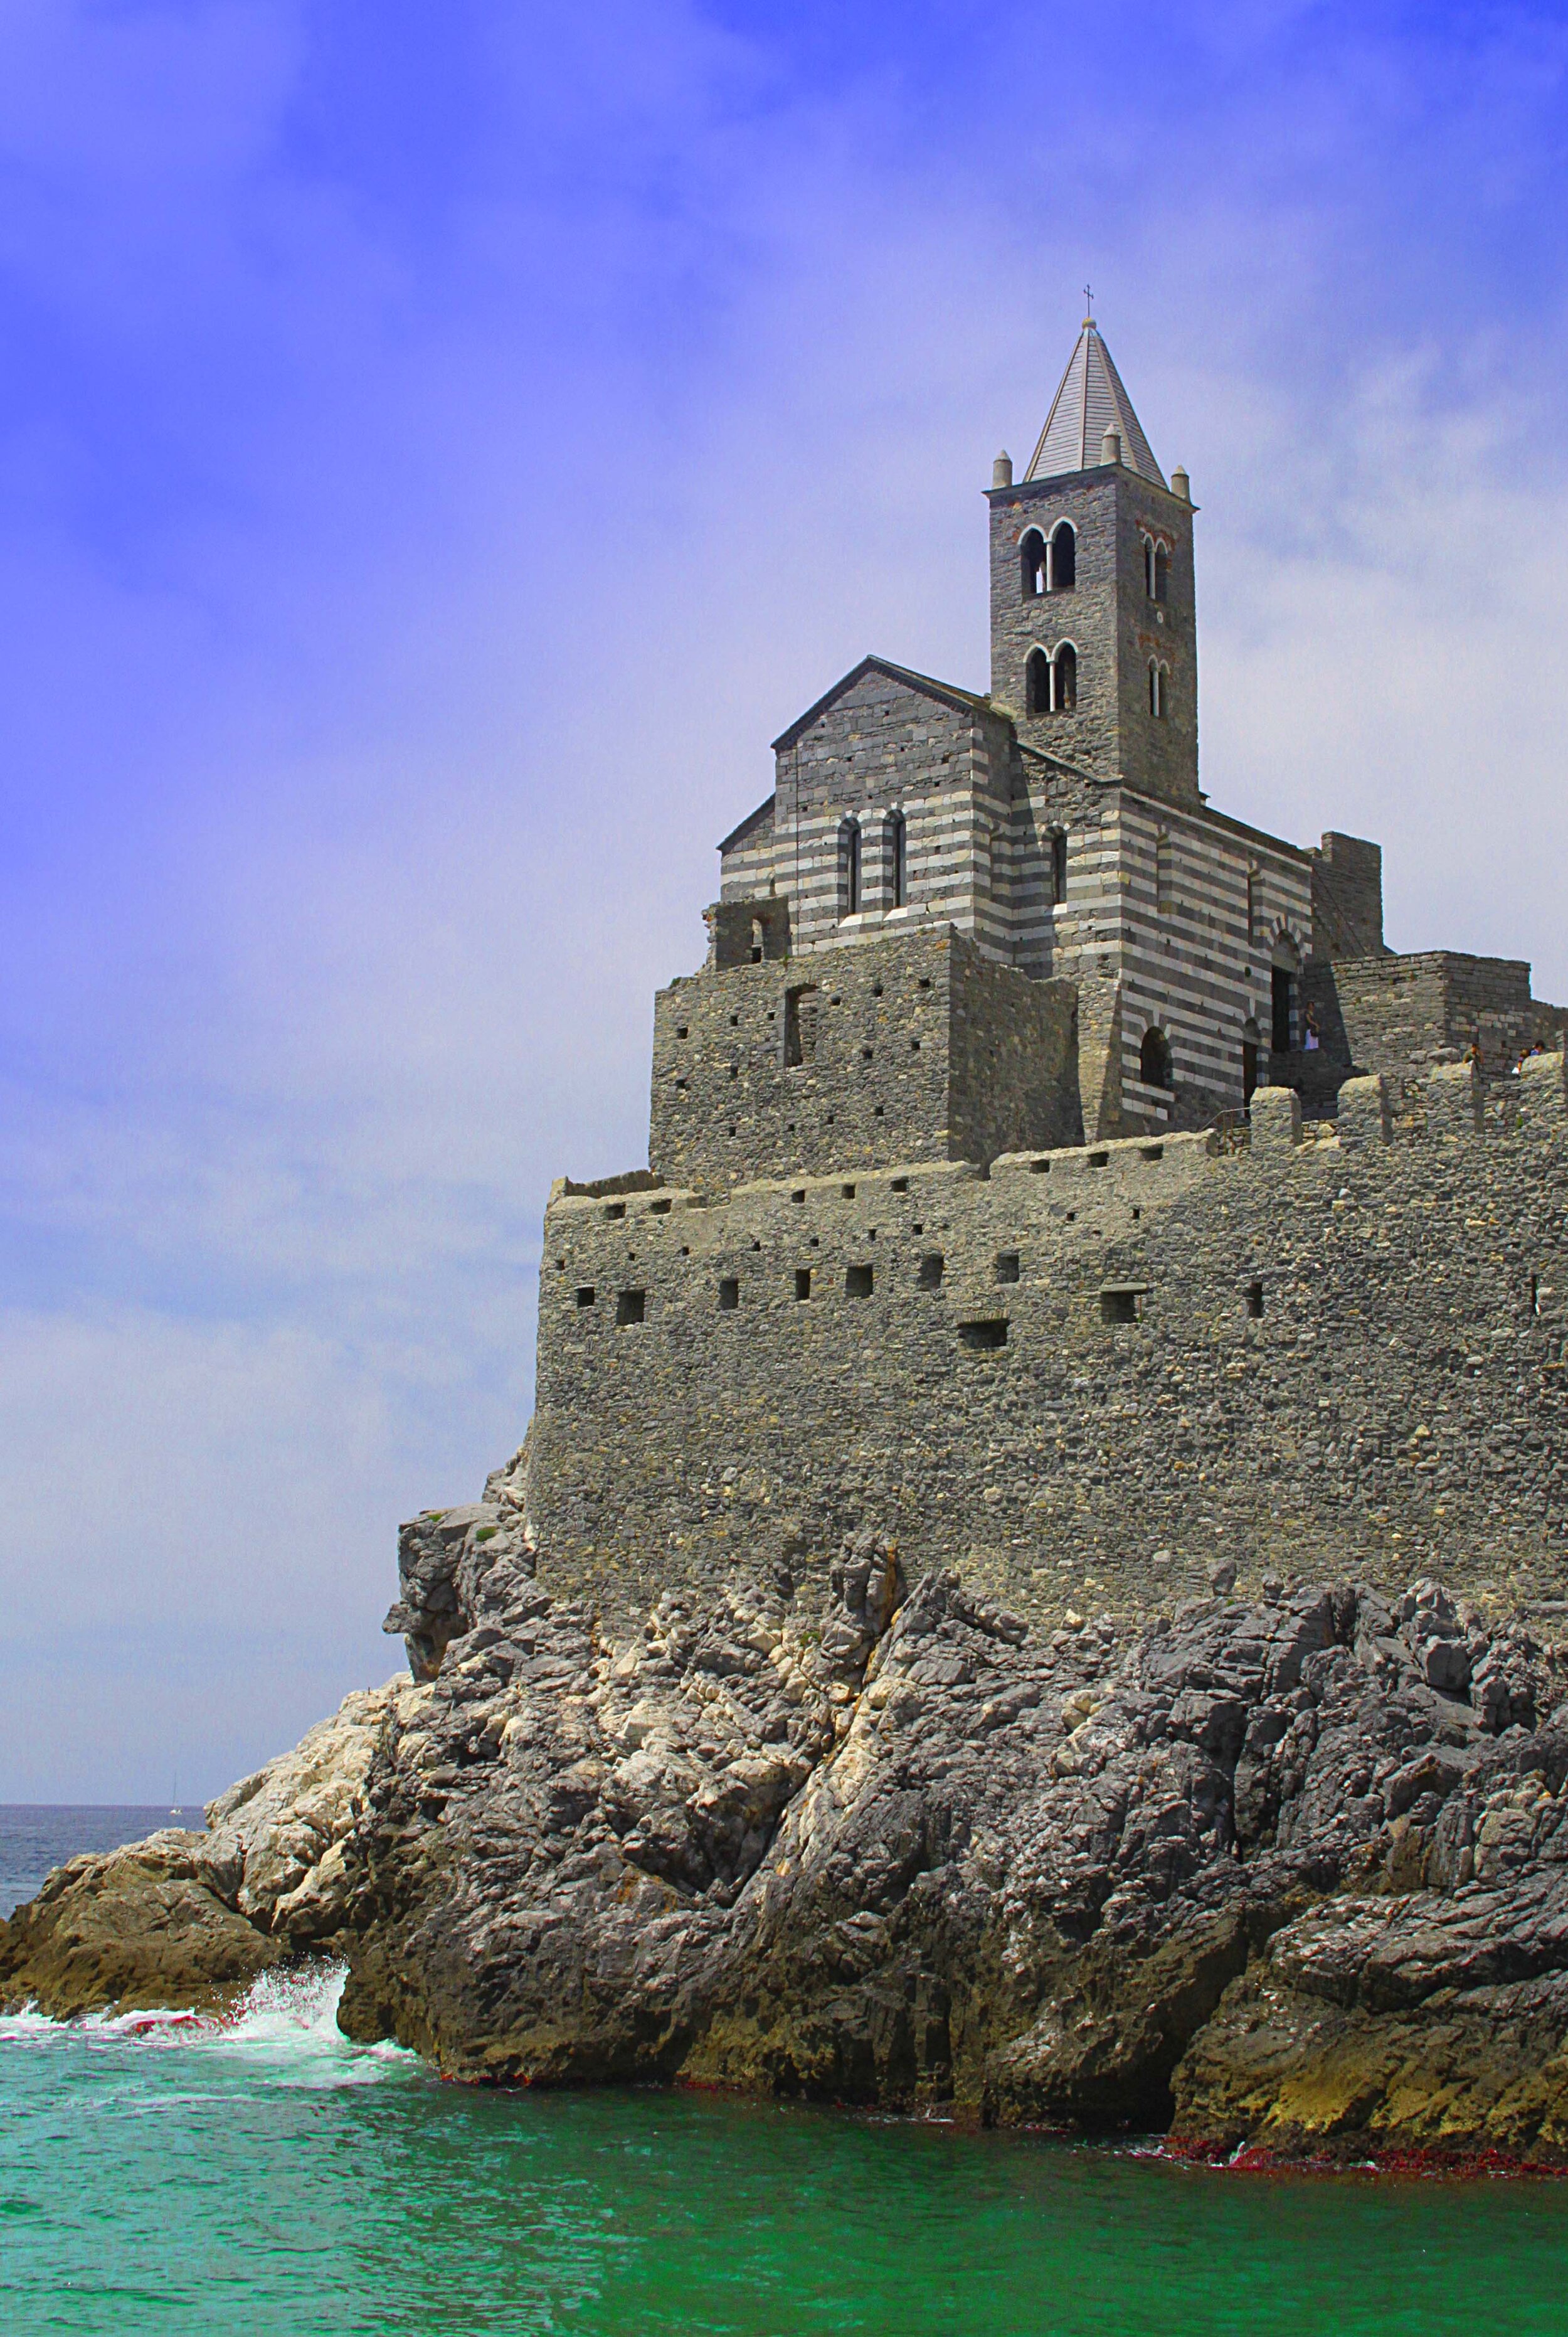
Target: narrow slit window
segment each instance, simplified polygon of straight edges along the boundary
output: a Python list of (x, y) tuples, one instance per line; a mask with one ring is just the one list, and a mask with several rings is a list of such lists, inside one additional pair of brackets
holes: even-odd
[(721, 1311), (734, 1311), (739, 1307), (739, 1277), (725, 1277), (720, 1279), (718, 1286), (718, 1306)]
[(1264, 1313), (1264, 1287), (1261, 1280), (1254, 1280), (1246, 1286), (1246, 1306), (1248, 1316), (1253, 1319), (1261, 1318)]
[(852, 916), (860, 913), (862, 903), (862, 835), (858, 824), (852, 821), (845, 824), (842, 833), (842, 856), (844, 914)]
[(1154, 551), (1153, 573), (1153, 597), (1157, 602), (1164, 603), (1168, 598), (1169, 552), (1164, 544), (1156, 544)]
[(1053, 903), (1057, 905), (1064, 904), (1066, 898), (1067, 876), (1067, 838), (1066, 833), (1059, 829), (1053, 832), (1051, 839), (1051, 887)]
[(893, 815), (890, 824), (890, 870), (891, 905), (895, 908), (904, 908), (908, 900), (908, 874), (907, 824), (902, 813)]
[(812, 1295), (812, 1270), (808, 1268), (795, 1269), (794, 1279), (794, 1296), (797, 1301), (808, 1301)]

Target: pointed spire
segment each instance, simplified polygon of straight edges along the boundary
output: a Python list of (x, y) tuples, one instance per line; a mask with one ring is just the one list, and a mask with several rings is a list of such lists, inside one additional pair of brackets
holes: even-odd
[(1092, 315), (1085, 322), (1024, 477), (1026, 482), (1099, 466), (1109, 434), (1120, 438), (1120, 460), (1129, 468), (1163, 486), (1166, 484)]

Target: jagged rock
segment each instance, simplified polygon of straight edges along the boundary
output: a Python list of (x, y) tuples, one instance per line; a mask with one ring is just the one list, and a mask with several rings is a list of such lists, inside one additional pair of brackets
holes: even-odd
[[(1106, 1616), (1041, 1637), (945, 1569), (907, 1585), (894, 1548), (872, 1532), (852, 1536), (815, 1591), (781, 1579), (771, 1554), (709, 1595), (667, 1591), (632, 1636), (607, 1638), (594, 1613), (541, 1590), (518, 1504), (492, 1480), (495, 1499), (405, 1538), (404, 1616), (451, 1620), (433, 1677), (365, 1695), (210, 1809), (209, 1833), (122, 1854), (126, 1948), (113, 1986), (149, 2000), (136, 1958), (176, 1882), (239, 1961), (330, 1941), (350, 1965), (341, 2019), (355, 2037), (396, 2036), (454, 2076), (563, 2083), (672, 2078), (898, 2106), (940, 2099), (978, 2117), (1094, 2127), (1164, 2126), (1196, 2150), (1479, 2143), (1549, 2156), (1568, 2131), (1555, 2062), (1568, 2042), (1568, 1862), (1559, 1846), (1568, 1737), (1558, 1664), (1517, 1620), (1495, 1627), (1428, 1582), (1397, 1603), (1349, 1586), (1267, 1587), (1256, 1601), (1211, 1596), (1132, 1633)], [(46, 1946), (102, 1889), (91, 1860), (63, 1871), (5, 1934), (5, 1986), (60, 2009), (99, 2000)], [(408, 1631), (416, 1674), (436, 1663), (429, 1619)]]
[(0, 1925), (0, 2004), (12, 2012), (33, 2003), (60, 2018), (114, 2006), (122, 2009), (173, 2007), (209, 2009), (226, 2006), (287, 1951), (223, 1903), (201, 1879), (202, 1835), (167, 1829), (130, 1848), (74, 1859), (52, 1873), (36, 1897)]

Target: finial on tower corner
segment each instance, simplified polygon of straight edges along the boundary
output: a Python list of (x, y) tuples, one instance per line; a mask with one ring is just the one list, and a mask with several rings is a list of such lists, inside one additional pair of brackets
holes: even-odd
[(993, 464), (993, 490), (1009, 488), (1014, 484), (1013, 463), (1010, 455), (1004, 450), (996, 456)]
[(1184, 466), (1177, 465), (1171, 474), (1171, 483), (1172, 492), (1180, 501), (1190, 504), (1192, 500), (1190, 477)]
[(1121, 464), (1123, 457), (1122, 439), (1118, 430), (1109, 426), (1103, 435), (1100, 458), (1102, 465), (1117, 466)]

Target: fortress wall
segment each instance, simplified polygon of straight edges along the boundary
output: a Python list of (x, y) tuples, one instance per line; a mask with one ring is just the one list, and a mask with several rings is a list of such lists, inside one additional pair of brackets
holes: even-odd
[(948, 1560), (1042, 1620), (1070, 1604), (1126, 1611), (1170, 1604), (1200, 1586), (1215, 1558), (1232, 1558), (1243, 1578), (1345, 1570), (1398, 1587), (1427, 1567), (1457, 1584), (1532, 1597), (1568, 1595), (1568, 1112), (1562, 1057), (1535, 1059), (1512, 1133), (1477, 1123), (1465, 1069), (1428, 1083), (1427, 1135), (1388, 1145), (1380, 1086), (1356, 1081), (1341, 1097), (1341, 1135), (1292, 1145), (1295, 1097), (1265, 1090), (1251, 1150), (1216, 1153), (1203, 1135), (998, 1159), (988, 1179), (961, 1161), (755, 1184), (708, 1208), (679, 1191), (555, 1198), (547, 1216), (541, 1284), (538, 1404), (524, 1465), (543, 1579), (629, 1613), (672, 1582), (708, 1583), (740, 1556), (799, 1573), (825, 1564), (844, 1532), (870, 1523), (894, 1531), (911, 1567)]
[(1436, 1062), (1460, 1057), (1479, 1033), (1486, 1064), (1495, 1069), (1537, 1041), (1549, 1043), (1563, 1028), (1562, 1011), (1531, 998), (1529, 963), (1446, 952), (1371, 956), (1311, 967), (1303, 988), (1318, 1008), (1326, 1049), (1338, 1058), (1410, 1078), (1421, 1076)]
[[(948, 927), (929, 924), (808, 956), (737, 964), (677, 980), (656, 998), (649, 1159), (670, 1182), (724, 1188), (743, 1178), (837, 1163), (865, 1167), (912, 1159), (989, 1158), (1005, 1148), (1071, 1140), (1077, 1132), (1073, 984), (1037, 982), (985, 957), (974, 944)], [(793, 1012), (802, 1061), (786, 1061)]]

